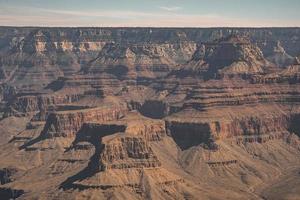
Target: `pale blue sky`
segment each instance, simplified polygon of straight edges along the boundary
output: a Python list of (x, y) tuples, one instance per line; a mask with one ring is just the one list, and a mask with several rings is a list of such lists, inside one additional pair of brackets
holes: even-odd
[(257, 27), (266, 26), (300, 26), (300, 0), (104, 0), (5, 0), (0, 0), (0, 25), (37, 26), (151, 26), (184, 27), (209, 27), (240, 26), (238, 27), (251, 26)]

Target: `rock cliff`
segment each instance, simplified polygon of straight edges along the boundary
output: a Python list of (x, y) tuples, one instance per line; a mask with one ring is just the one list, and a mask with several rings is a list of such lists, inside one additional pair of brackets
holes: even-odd
[(15, 192), (25, 199), (95, 199), (200, 199), (258, 199), (260, 188), (271, 187), (276, 175), (299, 169), (300, 159), (300, 84), (300, 44), (300, 28), (181, 28), (29, 28), (0, 27), (0, 111), (2, 119), (0, 123), (0, 176), (1, 184), (0, 193), (9, 197)]

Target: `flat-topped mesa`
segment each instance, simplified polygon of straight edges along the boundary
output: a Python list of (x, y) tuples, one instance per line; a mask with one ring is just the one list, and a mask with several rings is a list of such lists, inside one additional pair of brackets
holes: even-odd
[[(278, 110), (273, 110), (272, 106), (266, 106), (258, 105), (257, 108), (221, 108), (217, 111), (213, 110), (201, 112), (185, 111), (178, 113), (178, 116), (194, 116), (188, 120), (189, 121), (171, 116), (167, 119), (166, 124), (168, 134), (173, 137), (174, 141), (183, 149), (187, 149), (193, 146), (204, 145), (204, 147), (212, 148), (214, 147), (213, 143), (219, 140), (230, 139), (230, 138), (240, 140), (240, 137), (248, 137), (246, 141), (251, 141), (252, 136), (254, 141), (257, 136), (259, 139), (266, 138), (264, 139), (282, 138), (283, 134), (288, 133), (289, 125), (289, 118), (287, 113), (284, 109), (277, 107)], [(265, 136), (270, 134), (270, 137)]]
[[(101, 133), (112, 132), (116, 127), (120, 129), (114, 132), (120, 132), (125, 133), (123, 134), (127, 136), (138, 137), (143, 137), (146, 141), (151, 142), (159, 141), (163, 139), (166, 135), (165, 121), (161, 120), (156, 120), (144, 117), (140, 115), (135, 110), (130, 112), (126, 113), (126, 115), (120, 119), (116, 121), (94, 122), (89, 121), (84, 123), (80, 131), (83, 135), (76, 135), (79, 137), (86, 135), (91, 135), (103, 137), (107, 135), (101, 135)], [(110, 131), (109, 127), (112, 127)], [(106, 134), (109, 135), (111, 134)]]
[(62, 111), (52, 113), (48, 116), (42, 135), (46, 137), (71, 137), (75, 135), (80, 129), (84, 123), (89, 121), (102, 122), (121, 119), (127, 111), (127, 108), (119, 107), (99, 107), (95, 108), (92, 108), (80, 110)]
[(75, 94), (69, 93), (71, 94), (56, 94), (52, 95), (44, 94), (26, 94), (18, 96), (15, 97), (12, 101), (10, 105), (12, 111), (15, 112), (27, 113), (28, 114), (47, 110), (48, 107), (51, 106), (59, 104), (66, 104), (74, 102), (79, 100), (82, 96), (79, 94), (73, 93)]
[(91, 159), (91, 163), (99, 163), (98, 170), (103, 171), (111, 169), (140, 168), (148, 168), (159, 167), (161, 164), (155, 155), (151, 148), (151, 143), (162, 140), (166, 135), (165, 122), (161, 120), (155, 120), (142, 117), (138, 112), (134, 111), (128, 113), (121, 119), (113, 121), (99, 122), (85, 122), (80, 130), (76, 135), (76, 140), (72, 143), (75, 150), (76, 146), (82, 142), (88, 142), (93, 144), (96, 149), (93, 159), (97, 159), (96, 161)]
[(144, 137), (146, 141), (158, 141), (162, 140), (162, 138), (166, 136), (165, 122), (162, 120), (134, 120), (128, 122), (126, 130), (126, 134), (135, 136)]
[(162, 165), (154, 154), (147, 141), (142, 137), (121, 135), (124, 133), (120, 133), (120, 135), (115, 135), (104, 137), (102, 140), (102, 144), (104, 144), (104, 149), (101, 154), (100, 159), (100, 170), (103, 171), (111, 169), (138, 168), (149, 168), (158, 167)]

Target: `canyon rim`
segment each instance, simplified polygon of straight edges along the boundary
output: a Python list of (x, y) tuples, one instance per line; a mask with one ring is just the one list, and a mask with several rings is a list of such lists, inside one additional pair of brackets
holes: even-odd
[(105, 2), (101, 0), (86, 2), (74, 0), (71, 6), (67, 0), (46, 2), (41, 0), (33, 0), (21, 2), (0, 0), (0, 200), (20, 199), (25, 200), (196, 200), (300, 200), (300, 192), (300, 3), (295, 0), (287, 0), (285, 5), (276, 0), (263, 2), (255, 0), (241, 4), (234, 0), (206, 2), (202, 0), (171, 1), (163, 0), (152, 1), (120, 0)]

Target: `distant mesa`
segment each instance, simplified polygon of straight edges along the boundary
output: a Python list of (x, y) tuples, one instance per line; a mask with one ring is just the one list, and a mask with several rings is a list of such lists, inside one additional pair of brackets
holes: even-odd
[(268, 199), (300, 199), (299, 181), (300, 151), (300, 33), (299, 28), (88, 28), (76, 28), (0, 27), (0, 198), (9, 199), (119, 199), (153, 199), (157, 200), (172, 199), (230, 199), (234, 200), (263, 198)]

